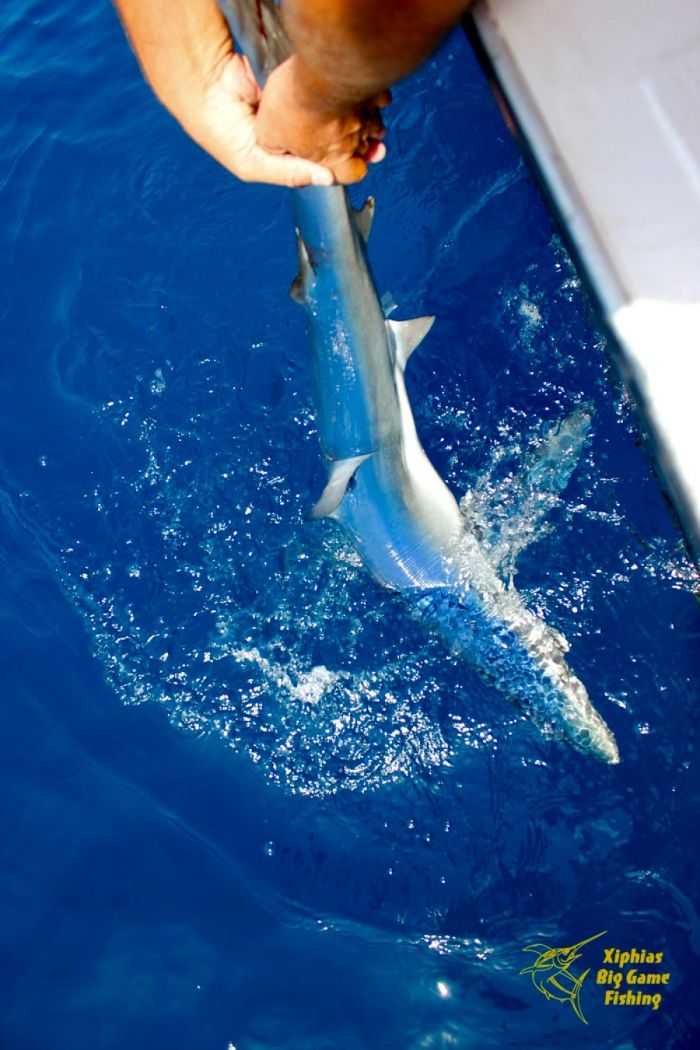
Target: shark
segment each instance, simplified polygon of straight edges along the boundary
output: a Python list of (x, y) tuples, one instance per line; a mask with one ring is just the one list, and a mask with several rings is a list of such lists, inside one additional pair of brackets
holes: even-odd
[[(567, 663), (568, 641), (533, 612), (499, 569), (498, 542), (482, 527), (473, 527), (426, 454), (419, 439), (406, 388), (405, 375), (411, 356), (432, 327), (434, 317), (397, 320), (386, 317), (370, 269), (366, 250), (375, 208), (371, 197), (360, 210), (353, 209), (344, 186), (293, 189), (293, 214), (300, 269), (291, 289), (292, 297), (303, 306), (307, 316), (319, 441), (327, 469), (327, 482), (308, 519), (331, 519), (343, 528), (368, 570), (381, 585), (400, 594), (409, 612), (482, 678), (524, 711), (546, 736), (569, 743), (577, 751), (607, 764), (619, 763), (619, 752), (613, 733), (591, 703), (586, 688)], [(265, 0), (219, 0), (237, 44), (245, 51), (260, 82), (291, 52), (275, 5)], [(585, 433), (591, 417), (582, 409), (556, 433), (538, 470), (548, 480), (557, 475), (557, 454), (570, 447), (572, 432)], [(532, 519), (542, 512), (538, 503)]]

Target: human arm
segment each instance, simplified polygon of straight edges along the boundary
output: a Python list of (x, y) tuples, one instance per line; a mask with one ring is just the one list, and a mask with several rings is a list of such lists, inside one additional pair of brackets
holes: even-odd
[(377, 104), (387, 103), (387, 88), (420, 66), (469, 6), (471, 0), (284, 0), (283, 9), (285, 27), (293, 45), (294, 55), (271, 74), (262, 96), (257, 122), (258, 140), (270, 150), (286, 149), (329, 166), (340, 181), (353, 183), (364, 176), (368, 160), (376, 159), (382, 129), (376, 113)]
[(255, 117), (260, 98), (260, 90), (246, 60), (235, 52), (227, 24), (214, 0), (114, 0), (120, 16), (144, 74), (157, 96), (193, 139), (226, 168), (245, 181), (269, 182), (284, 185), (331, 184), (332, 176), (328, 168), (288, 153), (270, 152), (261, 147), (256, 137)]

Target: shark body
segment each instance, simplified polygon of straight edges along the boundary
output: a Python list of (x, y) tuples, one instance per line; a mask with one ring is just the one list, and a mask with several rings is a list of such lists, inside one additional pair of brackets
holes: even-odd
[[(568, 643), (529, 609), (513, 586), (506, 586), (476, 533), (468, 528), (456, 500), (430, 462), (419, 442), (403, 376), (410, 355), (431, 327), (433, 318), (400, 321), (386, 320), (364, 252), (374, 209), (370, 200), (360, 212), (352, 210), (344, 187), (294, 189), (294, 220), (301, 267), (291, 293), (305, 308), (309, 324), (319, 437), (328, 468), (328, 482), (309, 518), (331, 517), (344, 528), (371, 574), (384, 586), (402, 593), (411, 611), (487, 681), (525, 710), (546, 733), (569, 742), (576, 749), (609, 764), (620, 759), (613, 735), (588, 698), (587, 690), (566, 663)], [(261, 81), (287, 51), (277, 29), (260, 34), (232, 17), (232, 9), (243, 9), (249, 17), (251, 5), (242, 0), (221, 0), (237, 39), (243, 44)], [(274, 28), (275, 8), (261, 5)]]
[[(310, 517), (331, 517), (346, 530), (367, 568), (381, 584), (403, 594), (411, 611), (487, 681), (525, 710), (547, 733), (571, 743), (577, 750), (611, 764), (620, 760), (612, 732), (590, 703), (585, 687), (566, 663), (567, 641), (529, 610), (514, 587), (505, 585), (482, 541), (469, 529), (455, 499), (430, 462), (419, 441), (405, 386), (404, 372), (411, 354), (430, 328), (433, 318), (400, 321), (386, 320), (366, 261), (364, 243), (371, 224), (372, 204), (354, 213), (342, 188), (295, 190), (295, 220), (301, 268), (292, 293), (306, 308), (310, 330), (320, 443), (328, 466), (329, 480)], [(580, 413), (579, 426), (585, 426), (585, 413)]]

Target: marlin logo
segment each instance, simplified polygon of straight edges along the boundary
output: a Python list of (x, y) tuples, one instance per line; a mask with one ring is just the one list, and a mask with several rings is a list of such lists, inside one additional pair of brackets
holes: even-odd
[(590, 971), (590, 967), (577, 977), (571, 971), (572, 964), (581, 957), (580, 948), (603, 935), (606, 931), (601, 932), (571, 946), (562, 948), (552, 948), (544, 944), (534, 944), (527, 946), (523, 950), (537, 953), (537, 958), (532, 965), (521, 970), (520, 974), (530, 974), (534, 985), (547, 999), (570, 1003), (577, 1016), (583, 1023), (588, 1024), (580, 1005), (580, 994), (581, 986)]
[[(606, 763), (620, 761), (615, 739), (565, 660), (568, 642), (528, 609), (514, 587), (502, 580), (495, 549), (466, 524), (457, 502), (426, 456), (418, 438), (404, 382), (404, 372), (411, 355), (432, 326), (432, 316), (404, 321), (386, 320), (367, 262), (365, 249), (375, 207), (370, 199), (359, 213), (351, 208), (343, 186), (294, 190), (294, 212), (300, 269), (291, 294), (306, 310), (310, 332), (319, 438), (328, 468), (328, 482), (309, 516), (313, 519), (329, 517), (343, 527), (371, 573), (384, 586), (402, 594), (410, 611), (500, 692), (523, 708), (543, 731)], [(245, 5), (242, 0), (222, 0), (236, 37), (244, 46), (260, 79), (277, 61), (264, 40), (234, 22), (230, 9)]]

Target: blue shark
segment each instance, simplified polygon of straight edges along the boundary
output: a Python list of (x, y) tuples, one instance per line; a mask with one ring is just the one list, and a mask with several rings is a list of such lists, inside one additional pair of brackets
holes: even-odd
[[(301, 188), (293, 191), (294, 221), (300, 267), (291, 294), (305, 309), (308, 321), (319, 437), (328, 472), (327, 484), (308, 518), (331, 518), (345, 530), (368, 570), (380, 584), (402, 594), (409, 611), (486, 681), (521, 708), (546, 735), (567, 742), (580, 752), (612, 765), (620, 761), (614, 734), (590, 702), (586, 689), (567, 663), (568, 642), (529, 609), (511, 581), (507, 585), (498, 569), (505, 557), (483, 528), (471, 529), (455, 498), (429, 460), (419, 440), (403, 378), (411, 355), (432, 327), (432, 316), (402, 321), (386, 318), (368, 265), (366, 248), (375, 207), (370, 199), (360, 211), (353, 210), (343, 186)], [(261, 1), (220, 0), (238, 43), (244, 48), (260, 81), (289, 52), (274, 6)], [(545, 476), (551, 480), (557, 447), (555, 440)], [(259, 32), (261, 11), (266, 19), (264, 32)]]

